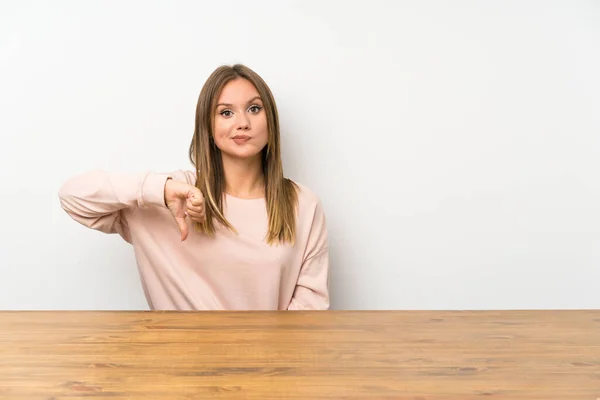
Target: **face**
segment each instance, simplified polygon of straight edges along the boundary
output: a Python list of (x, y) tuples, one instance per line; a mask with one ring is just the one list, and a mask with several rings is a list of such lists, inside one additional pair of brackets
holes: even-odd
[(263, 103), (254, 85), (246, 79), (238, 78), (227, 83), (223, 88), (217, 102), (213, 131), (215, 143), (222, 153), (223, 157), (228, 157), (240, 159), (249, 159), (259, 157), (261, 152), (268, 142), (268, 130), (266, 114)]

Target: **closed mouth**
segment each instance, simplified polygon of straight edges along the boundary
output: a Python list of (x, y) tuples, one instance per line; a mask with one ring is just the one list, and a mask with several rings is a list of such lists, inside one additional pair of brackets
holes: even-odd
[(250, 137), (246, 135), (237, 135), (233, 137), (233, 139), (246, 140), (250, 139)]

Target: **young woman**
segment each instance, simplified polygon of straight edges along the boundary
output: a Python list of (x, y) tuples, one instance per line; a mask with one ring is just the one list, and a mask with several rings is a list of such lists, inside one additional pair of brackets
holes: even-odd
[(133, 246), (145, 294), (151, 309), (164, 310), (308, 310), (329, 308), (329, 265), (328, 238), (324, 213), (318, 197), (309, 189), (284, 177), (281, 158), (278, 113), (272, 93), (261, 77), (244, 65), (217, 67), (202, 88), (197, 105), (194, 135), (188, 152), (195, 171), (177, 171), (170, 173), (143, 172), (138, 174), (111, 173), (96, 170), (72, 177), (60, 187), (59, 195), (62, 207), (74, 220), (90, 228), (107, 233), (118, 233)]

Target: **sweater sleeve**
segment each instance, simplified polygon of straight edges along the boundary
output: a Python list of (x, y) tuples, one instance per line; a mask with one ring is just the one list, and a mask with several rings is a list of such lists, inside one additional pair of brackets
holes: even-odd
[(287, 310), (328, 310), (330, 305), (329, 286), (329, 247), (326, 220), (320, 201), (316, 206), (314, 212), (303, 263), (302, 264), (299, 276), (293, 296)]
[(123, 214), (124, 210), (138, 207), (143, 208), (150, 206), (164, 206), (164, 186), (169, 174), (162, 174), (147, 172), (135, 174), (111, 173), (100, 170), (93, 170), (70, 178), (59, 188), (59, 197), (60, 203), (65, 212), (75, 221), (87, 227), (106, 233), (119, 233), (127, 242), (131, 242), (130, 232)]

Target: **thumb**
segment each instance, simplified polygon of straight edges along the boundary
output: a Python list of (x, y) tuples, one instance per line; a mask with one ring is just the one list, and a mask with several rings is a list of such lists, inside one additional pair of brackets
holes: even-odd
[(201, 199), (203, 198), (202, 193), (198, 187), (192, 186), (190, 189), (190, 190), (188, 195), (193, 199)]
[(178, 226), (181, 233), (181, 241), (187, 240), (186, 239), (188, 235), (188, 226), (185, 217), (175, 217)]

